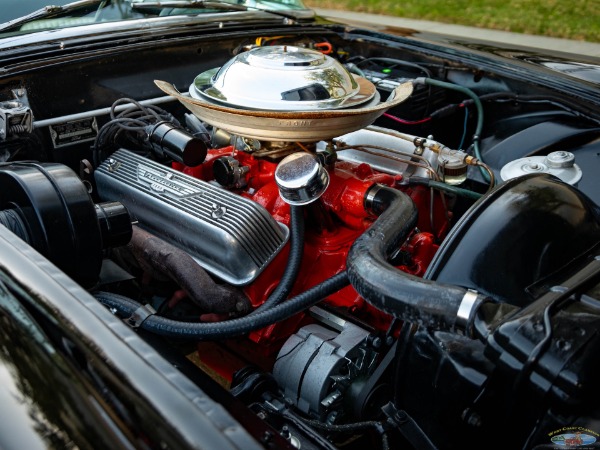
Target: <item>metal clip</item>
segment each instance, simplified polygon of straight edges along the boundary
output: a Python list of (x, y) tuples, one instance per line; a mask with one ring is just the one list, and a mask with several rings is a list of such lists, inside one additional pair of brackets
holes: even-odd
[(132, 328), (136, 329), (140, 327), (145, 321), (149, 317), (156, 314), (156, 311), (151, 305), (147, 304), (141, 306), (134, 311), (130, 317), (123, 321)]
[(425, 145), (427, 141), (426, 139), (419, 137), (415, 137), (414, 141), (413, 139), (413, 144), (415, 145), (414, 154), (420, 156), (422, 156), (425, 150)]
[(481, 302), (477, 291), (469, 289), (465, 293), (457, 311), (456, 324), (458, 331), (464, 331), (468, 328), (469, 321), (473, 312)]

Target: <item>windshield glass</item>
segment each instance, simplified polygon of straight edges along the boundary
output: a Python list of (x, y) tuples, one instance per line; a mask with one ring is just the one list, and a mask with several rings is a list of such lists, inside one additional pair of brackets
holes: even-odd
[(35, 31), (48, 30), (97, 23), (120, 21), (150, 17), (181, 15), (197, 15), (207, 13), (246, 10), (289, 11), (306, 9), (301, 0), (208, 0), (204, 1), (192, 0), (92, 0), (69, 1), (37, 0), (2, 0), (2, 8), (0, 8), (0, 35), (25, 33)]

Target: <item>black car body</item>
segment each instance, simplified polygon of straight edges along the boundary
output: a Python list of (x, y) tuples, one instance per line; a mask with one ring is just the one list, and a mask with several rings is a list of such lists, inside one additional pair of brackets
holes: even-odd
[[(24, 20), (17, 19), (0, 27), (0, 294), (1, 448), (419, 448), (595, 448), (600, 432), (598, 377), (600, 298), (600, 60), (404, 30), (375, 31), (322, 20), (298, 3), (82, 1), (71, 7), (49, 7)], [(335, 66), (335, 76), (314, 75), (311, 84), (277, 93), (272, 110), (259, 102), (281, 83), (322, 65)], [(330, 106), (340, 90), (343, 103), (365, 96), (350, 106)], [(246, 63), (231, 85), (217, 85)]]

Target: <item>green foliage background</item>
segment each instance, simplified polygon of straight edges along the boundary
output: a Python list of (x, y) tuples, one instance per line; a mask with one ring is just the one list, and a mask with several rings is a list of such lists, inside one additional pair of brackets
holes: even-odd
[(304, 0), (307, 6), (314, 7), (389, 15), (500, 30), (594, 42), (600, 42), (600, 0)]

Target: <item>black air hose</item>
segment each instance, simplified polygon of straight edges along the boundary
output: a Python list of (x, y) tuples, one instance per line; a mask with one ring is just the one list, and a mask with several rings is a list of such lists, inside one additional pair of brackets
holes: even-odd
[[(223, 322), (199, 323), (181, 322), (154, 315), (150, 315), (141, 323), (140, 327), (151, 332), (168, 337), (193, 339), (198, 340), (208, 340), (229, 338), (246, 334), (253, 331), (283, 320), (314, 305), (326, 297), (340, 290), (348, 285), (348, 277), (345, 270), (319, 284), (281, 304), (259, 313)], [(95, 297), (108, 308), (116, 310), (121, 317), (131, 317), (142, 305), (126, 297), (106, 292), (95, 292)]]
[(3, 225), (10, 230), (25, 242), (30, 243), (30, 238), (29, 234), (27, 230), (27, 226), (24, 221), (20, 214), (16, 210), (8, 209), (0, 212), (0, 224)]
[(288, 297), (293, 287), (300, 269), (304, 247), (304, 223), (303, 210), (302, 206), (290, 205), (291, 216), (290, 231), (290, 250), (287, 265), (278, 285), (273, 291), (267, 300), (253, 312), (251, 314), (253, 315), (277, 305)]
[[(371, 199), (373, 212), (382, 214), (354, 243), (350, 250), (347, 260), (347, 269), (350, 282), (356, 291), (372, 305), (402, 320), (431, 328), (442, 330), (453, 330), (456, 324), (458, 311), (468, 290), (457, 286), (440, 284), (433, 281), (419, 278), (396, 269), (387, 260), (390, 253), (395, 250), (405, 241), (417, 223), (417, 209), (409, 196), (397, 190), (376, 185), (366, 196)], [(484, 297), (478, 296), (472, 305), (481, 303)]]

